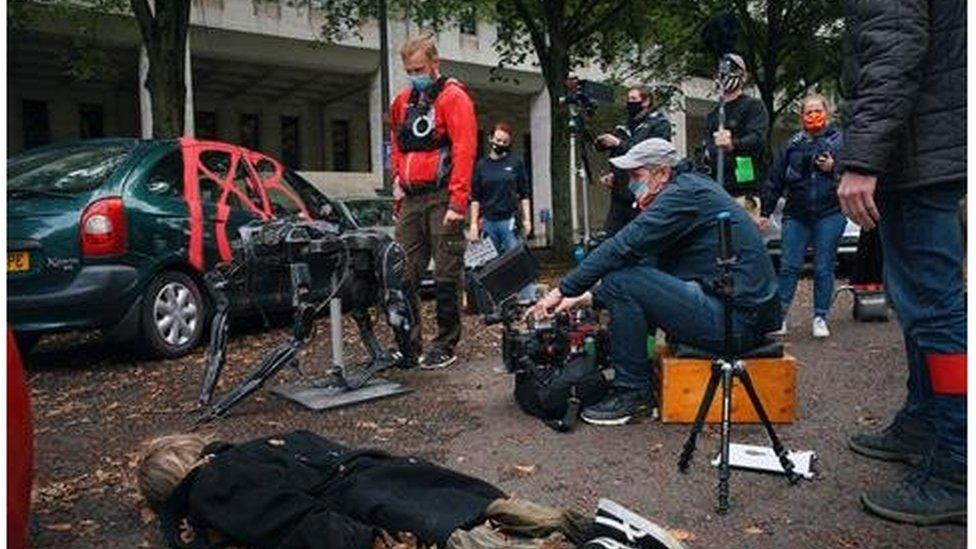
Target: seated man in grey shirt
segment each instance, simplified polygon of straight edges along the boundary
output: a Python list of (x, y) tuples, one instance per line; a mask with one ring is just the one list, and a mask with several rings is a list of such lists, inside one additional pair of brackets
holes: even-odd
[(592, 303), (610, 310), (611, 361), (615, 370), (614, 389), (605, 400), (583, 410), (583, 420), (598, 425), (619, 425), (648, 408), (650, 389), (646, 341), (650, 325), (662, 328), (670, 340), (683, 342), (717, 353), (723, 350), (722, 300), (714, 291), (721, 272), (716, 260), (719, 254), (718, 213), (729, 212), (732, 225), (732, 248), (739, 261), (733, 266), (733, 340), (738, 352), (759, 345), (766, 333), (780, 327), (782, 311), (778, 303), (776, 276), (758, 229), (749, 216), (727, 192), (706, 176), (691, 169), (688, 162), (680, 161), (673, 144), (653, 137), (636, 145), (624, 155), (610, 159), (614, 166), (629, 171), (630, 185), (642, 212), (609, 240), (605, 241), (527, 313), (540, 319), (578, 305)]

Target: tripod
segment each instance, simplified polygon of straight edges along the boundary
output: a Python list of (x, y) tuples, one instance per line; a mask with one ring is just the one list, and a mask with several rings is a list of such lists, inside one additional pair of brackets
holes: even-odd
[[(588, 252), (591, 244), (591, 232), (588, 202), (588, 184), (591, 179), (589, 160), (586, 151), (586, 140), (592, 138), (585, 126), (585, 118), (578, 102), (568, 102), (570, 115), (569, 120), (570, 146), (569, 151), (569, 182), (572, 198), (577, 195), (577, 177), (582, 181), (581, 199), (582, 197), (583, 224), (582, 245), (584, 252)], [(575, 200), (573, 198), (574, 213), (573, 222), (574, 236), (576, 227)], [(581, 135), (584, 139), (580, 140)]]
[(776, 434), (765, 410), (756, 392), (744, 363), (737, 354), (734, 347), (732, 330), (733, 288), (732, 268), (738, 261), (731, 251), (731, 215), (727, 212), (722, 212), (717, 215), (719, 226), (720, 256), (717, 261), (722, 270), (722, 276), (716, 284), (716, 289), (723, 301), (724, 349), (722, 356), (715, 358), (712, 363), (711, 375), (698, 410), (694, 424), (681, 454), (678, 465), (680, 471), (686, 474), (696, 446), (696, 441), (703, 428), (705, 418), (711, 406), (720, 380), (722, 385), (721, 452), (719, 466), (718, 513), (723, 514), (728, 511), (730, 466), (729, 459), (732, 389), (733, 378), (738, 379), (752, 403), (771, 442), (775, 453), (790, 483), (796, 484), (799, 478), (785, 448)]

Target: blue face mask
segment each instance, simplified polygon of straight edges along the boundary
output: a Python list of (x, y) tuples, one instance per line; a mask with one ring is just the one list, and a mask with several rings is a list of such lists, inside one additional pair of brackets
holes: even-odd
[(628, 184), (628, 188), (631, 193), (637, 198), (638, 198), (646, 192), (646, 182), (639, 180), (630, 180)]
[(429, 74), (425, 73), (417, 75), (407, 75), (410, 81), (413, 88), (418, 91), (421, 92), (430, 87), (433, 82), (433, 80)]

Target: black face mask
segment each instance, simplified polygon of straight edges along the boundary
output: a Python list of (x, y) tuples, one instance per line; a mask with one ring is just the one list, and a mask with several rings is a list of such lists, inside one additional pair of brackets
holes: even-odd
[(639, 113), (643, 110), (643, 106), (641, 102), (634, 102), (628, 101), (626, 104), (626, 110), (628, 119), (632, 119), (636, 118)]
[(495, 143), (491, 143), (491, 148), (494, 153), (498, 155), (503, 155), (508, 153), (511, 147), (506, 145), (500, 145)]

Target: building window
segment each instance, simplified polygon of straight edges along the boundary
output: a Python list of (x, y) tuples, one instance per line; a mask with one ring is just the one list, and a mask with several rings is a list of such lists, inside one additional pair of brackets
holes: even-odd
[(461, 17), (459, 21), (459, 27), (461, 35), (477, 36), (477, 19), (474, 9), (468, 10)]
[(344, 172), (350, 171), (350, 139), (349, 135), (350, 131), (348, 120), (333, 120), (331, 124), (332, 152), (332, 167), (333, 171)]
[(217, 125), (216, 113), (213, 111), (195, 111), (194, 116), (194, 133), (197, 138), (202, 139), (215, 140), (217, 133), (216, 129)]
[(24, 100), (22, 105), (23, 111), (23, 126), (24, 148), (29, 149), (50, 143), (50, 128), (48, 108), (47, 102), (43, 101), (29, 100)]
[(301, 157), (300, 153), (299, 128), (299, 117), (285, 116), (281, 116), (281, 159), (283, 164), (288, 167), (294, 169), (298, 169)]
[(260, 150), (260, 122), (258, 114), (240, 114), (240, 144), (246, 148), (253, 150)]
[(79, 132), (80, 138), (84, 139), (104, 137), (104, 114), (103, 107), (98, 104), (79, 104), (79, 119), (80, 125)]

